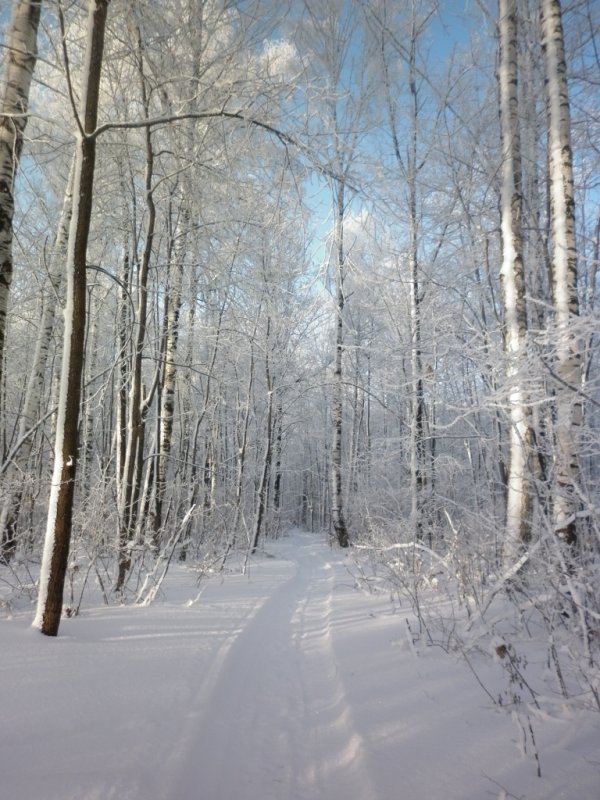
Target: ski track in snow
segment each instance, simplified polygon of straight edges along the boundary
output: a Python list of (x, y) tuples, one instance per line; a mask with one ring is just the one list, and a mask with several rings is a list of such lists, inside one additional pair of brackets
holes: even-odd
[(193, 702), (185, 725), (173, 748), (161, 797), (186, 800), (201, 786), (202, 797), (226, 800), (240, 797), (240, 782), (246, 797), (278, 800), (282, 798), (376, 798), (362, 752), (362, 740), (354, 724), (339, 677), (331, 640), (330, 622), (335, 576), (328, 561), (323, 563), (313, 538), (306, 537), (295, 552), (290, 571), (232, 641), (221, 647)]
[(29, 628), (30, 618), (24, 614), (0, 623), (0, 800), (277, 800), (482, 800), (502, 797), (502, 788), (523, 800), (596, 800), (600, 793), (600, 726), (596, 717), (551, 720), (536, 731), (544, 778), (536, 778), (533, 757), (519, 755), (517, 731), (508, 714), (495, 711), (463, 664), (430, 648), (416, 653), (406, 633), (407, 613), (394, 613), (385, 595), (369, 597), (355, 590), (343, 551), (329, 549), (320, 536), (298, 532), (266, 547), (269, 553), (251, 561), (248, 576), (229, 574), (206, 581), (199, 595), (191, 571), (175, 565), (167, 578), (166, 599), (149, 607), (100, 607), (87, 609), (81, 617), (63, 621), (60, 638), (48, 640)]

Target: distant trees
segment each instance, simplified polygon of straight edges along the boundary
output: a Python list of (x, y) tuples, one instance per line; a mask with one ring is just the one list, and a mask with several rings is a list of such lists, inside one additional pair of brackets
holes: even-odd
[[(433, 467), (434, 435), (428, 416), (426, 404), (423, 328), (423, 305), (426, 294), (430, 288), (426, 279), (428, 269), (432, 268), (445, 233), (445, 224), (441, 225), (437, 242), (435, 232), (426, 238), (422, 234), (427, 214), (421, 175), (430, 160), (433, 142), (427, 140), (427, 127), (442, 105), (441, 99), (433, 96), (420, 69), (424, 41), (435, 12), (435, 5), (413, 3), (403, 12), (392, 4), (383, 3), (367, 12), (369, 26), (378, 43), (379, 65), (383, 78), (384, 129), (390, 139), (391, 161), (400, 199), (390, 199), (392, 215), (402, 218), (401, 239), (393, 244), (402, 252), (400, 268), (402, 281), (408, 288), (407, 308), (402, 310), (408, 317), (407, 333), (410, 356), (407, 360), (409, 391), (409, 404), (407, 409), (409, 493), (410, 497), (410, 527), (416, 540), (432, 542)], [(396, 236), (401, 226), (396, 225)]]
[(313, 55), (310, 71), (314, 109), (327, 136), (330, 171), (334, 176), (330, 183), (332, 202), (332, 229), (330, 255), (335, 315), (334, 351), (331, 393), (331, 413), (332, 441), (330, 455), (330, 498), (331, 522), (336, 540), (341, 547), (347, 547), (350, 540), (347, 521), (343, 458), (345, 431), (344, 401), (346, 337), (347, 299), (345, 285), (349, 268), (348, 250), (352, 246), (344, 230), (353, 195), (352, 177), (358, 154), (358, 146), (367, 125), (368, 81), (368, 54), (366, 46), (357, 52), (356, 46), (360, 35), (359, 18), (353, 5), (345, 2), (323, 3), (307, 3), (303, 39)]

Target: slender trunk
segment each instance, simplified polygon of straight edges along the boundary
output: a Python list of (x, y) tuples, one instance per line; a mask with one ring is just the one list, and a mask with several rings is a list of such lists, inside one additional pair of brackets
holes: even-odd
[(154, 536), (159, 537), (162, 523), (162, 512), (167, 483), (167, 474), (172, 445), (174, 419), (175, 391), (177, 372), (176, 361), (179, 332), (179, 319), (182, 302), (183, 267), (189, 214), (184, 204), (180, 216), (180, 223), (177, 228), (173, 257), (170, 266), (169, 292), (167, 298), (167, 310), (165, 322), (165, 340), (163, 377), (160, 396), (160, 429), (159, 450), (156, 468), (156, 491), (154, 521)]
[[(182, 455), (182, 485), (188, 487), (187, 498), (182, 498), (182, 513), (177, 516), (184, 516), (187, 509), (197, 506), (199, 487), (197, 477), (197, 446), (200, 424), (206, 409), (202, 413), (195, 422), (193, 428), (195, 402), (193, 396), (192, 372), (194, 361), (195, 343), (196, 309), (199, 281), (198, 270), (193, 270), (189, 285), (187, 318), (186, 322), (187, 342), (184, 361), (185, 367), (182, 374), (182, 410), (181, 439), (184, 444), (184, 449)], [(192, 530), (196, 520), (191, 515), (182, 531), (181, 540), (182, 545), (179, 555), (180, 562), (186, 560)]]
[(580, 394), (582, 377), (581, 360), (582, 347), (576, 327), (579, 313), (577, 290), (577, 254), (575, 232), (575, 207), (570, 129), (570, 113), (560, 4), (558, 0), (540, 0), (543, 53), (544, 57), (548, 129), (550, 205), (550, 213), (552, 244), (551, 261), (551, 276), (556, 332), (556, 371), (555, 399), (556, 403), (553, 506), (553, 527), (558, 537), (571, 546), (577, 541), (576, 517), (579, 506), (576, 490), (579, 479), (579, 462), (578, 457), (583, 417), (582, 399)]
[(127, 402), (128, 396), (130, 353), (130, 339), (128, 333), (133, 322), (130, 315), (129, 294), (131, 283), (131, 276), (129, 246), (129, 238), (126, 234), (121, 275), (121, 282), (118, 311), (117, 330), (117, 337), (119, 348), (119, 359), (117, 376), (117, 420), (116, 443), (116, 468), (117, 486), (121, 487), (123, 480), (126, 456), (127, 436)]
[(238, 527), (242, 512), (244, 477), (247, 451), (248, 433), (250, 417), (250, 404), (254, 378), (254, 353), (252, 349), (245, 401), (242, 406), (243, 410), (243, 419), (242, 423), (237, 425), (236, 435), (237, 439), (236, 466), (235, 491), (235, 501), (234, 514), (228, 549), (232, 547), (238, 535)]
[(37, 56), (37, 36), (42, 0), (15, 0), (11, 22), (3, 44), (7, 50), (5, 71), (3, 76), (0, 99), (0, 388), (4, 379), (3, 370), (8, 300), (13, 273), (13, 256), (12, 252), (15, 179), (22, 150), (24, 131), (26, 126), (30, 87)]
[(265, 371), (267, 394), (267, 416), (265, 426), (265, 447), (257, 495), (257, 500), (252, 538), (252, 554), (257, 550), (266, 511), (268, 489), (272, 458), (273, 407), (274, 403), (274, 387), (270, 364), (269, 352), (270, 344), (269, 338), (271, 321), (268, 317), (267, 323), (265, 366)]
[(411, 11), (410, 43), (402, 55), (406, 60), (408, 69), (408, 84), (410, 99), (410, 129), (405, 155), (401, 143), (397, 118), (396, 101), (392, 88), (389, 63), (386, 51), (386, 32), (382, 31), (381, 52), (387, 114), (395, 158), (400, 175), (406, 182), (407, 187), (409, 242), (408, 252), (409, 270), (410, 380), (411, 394), (408, 412), (410, 496), (410, 526), (414, 539), (422, 539), (424, 534), (425, 500), (424, 494), (427, 480), (427, 465), (425, 435), (425, 399), (422, 362), (420, 269), (418, 251), (419, 239), (418, 188), (417, 181), (418, 173), (421, 168), (419, 149), (421, 101), (419, 95), (417, 60), (419, 39), (425, 29), (431, 14), (427, 13), (419, 20), (417, 13), (417, 4), (413, 3)]
[(501, 206), (502, 266), (500, 271), (504, 312), (504, 345), (506, 360), (506, 377), (508, 386), (509, 434), (509, 448), (503, 561), (508, 569), (518, 560), (520, 548), (530, 537), (531, 494), (528, 478), (528, 463), (532, 440), (529, 408), (524, 387), (527, 320), (522, 245), (522, 187), (519, 118), (518, 114), (517, 9), (516, 0), (499, 0), (499, 68), (500, 120), (502, 159)]
[[(133, 363), (128, 401), (127, 432), (119, 506), (118, 571), (116, 586), (117, 592), (122, 590), (131, 562), (129, 543), (135, 531), (141, 478), (141, 462), (143, 455), (144, 427), (144, 403), (142, 379), (142, 364), (146, 335), (149, 269), (152, 255), (156, 220), (156, 210), (153, 193), (154, 151), (152, 141), (152, 132), (149, 127), (144, 130), (146, 157), (145, 180), (145, 198), (148, 217), (145, 242), (137, 280), (138, 302), (136, 311), (137, 331), (133, 352)], [(140, 37), (139, 54), (139, 71), (143, 104), (146, 118), (149, 116), (149, 105), (143, 68), (141, 46), (141, 33)]]
[(349, 540), (344, 513), (342, 478), (343, 403), (343, 365), (344, 335), (343, 316), (345, 299), (344, 288), (344, 278), (345, 262), (343, 221), (344, 223), (344, 184), (340, 182), (337, 186), (337, 199), (335, 233), (336, 253), (336, 334), (334, 370), (332, 396), (332, 414), (333, 438), (330, 469), (331, 479), (331, 511), (333, 528), (339, 545), (344, 548), (349, 546)]
[(353, 380), (352, 415), (352, 423), (350, 439), (347, 490), (353, 498), (357, 495), (359, 487), (358, 468), (360, 445), (359, 443), (361, 422), (364, 411), (364, 393), (359, 385), (360, 379), (360, 368), (359, 331), (356, 331), (354, 338), (354, 356), (355, 362)]
[(93, 403), (96, 395), (95, 384), (95, 378), (97, 370), (99, 333), (98, 326), (98, 315), (99, 311), (97, 295), (91, 291), (89, 299), (89, 309), (88, 313), (90, 321), (86, 337), (85, 345), (86, 359), (85, 372), (87, 372), (86, 389), (86, 396), (83, 401), (84, 411), (83, 415), (81, 456), (80, 461), (80, 494), (81, 498), (87, 498), (91, 489), (91, 474), (94, 456), (94, 430), (95, 416)]
[(423, 495), (425, 483), (424, 396), (421, 335), (421, 306), (418, 253), (417, 177), (418, 164), (419, 102), (417, 84), (416, 59), (416, 46), (417, 40), (416, 21), (413, 14), (409, 61), (409, 82), (412, 107), (411, 112), (411, 133), (407, 169), (409, 212), (409, 240), (411, 373), (410, 465), (411, 503), (411, 528), (416, 539), (423, 539), (423, 528), (424, 504)]
[(367, 493), (371, 491), (371, 397), (372, 393), (371, 384), (372, 371), (371, 362), (371, 348), (373, 340), (373, 323), (371, 320), (371, 332), (367, 352), (367, 384), (366, 407), (365, 438), (365, 460), (364, 477)]
[[(600, 267), (600, 214), (599, 212), (596, 222), (592, 243), (592, 251), (586, 278), (586, 289), (585, 298), (586, 310), (588, 314), (592, 314), (595, 308), (595, 301), (597, 293), (597, 278)], [(584, 347), (584, 352), (582, 368), (582, 385), (585, 391), (589, 382), (591, 370), (595, 360), (596, 346), (598, 338), (598, 332), (593, 330), (587, 334)]]
[(282, 500), (282, 470), (281, 472), (282, 458), (283, 428), (283, 411), (281, 398), (279, 394), (276, 409), (276, 421), (275, 425), (277, 433), (275, 439), (275, 474), (273, 488), (273, 508), (278, 515), (281, 510)]
[[(544, 219), (544, 199), (542, 189), (545, 179), (545, 138), (543, 117), (540, 113), (540, 105), (545, 101), (539, 95), (539, 77), (541, 73), (539, 38), (539, 27), (535, 11), (539, 0), (521, 0), (519, 23), (520, 38), (524, 44), (519, 50), (519, 115), (521, 122), (521, 146), (523, 170), (523, 264), (527, 266), (526, 273), (528, 330), (535, 336), (548, 329), (551, 305), (549, 254)], [(536, 480), (535, 498), (537, 506), (544, 511), (549, 506), (548, 457), (553, 449), (548, 437), (552, 429), (552, 406), (542, 400), (552, 394), (552, 388), (536, 376), (535, 384), (528, 393), (531, 410), (532, 447), (530, 455), (532, 478)], [(543, 345), (540, 340), (536, 345), (542, 349), (542, 359), (550, 358), (547, 340)]]
[(96, 140), (93, 134), (96, 129), (99, 91), (106, 20), (109, 0), (90, 0), (85, 63), (86, 73), (83, 77), (81, 107), (84, 113), (76, 142), (73, 213), (70, 225), (66, 267), (67, 284), (63, 354), (56, 439), (54, 451), (54, 467), (41, 569), (37, 611), (33, 625), (47, 635), (57, 636), (61, 616), (64, 583), (70, 543), (74, 492), (78, 451), (78, 433), (86, 319), (86, 256), (92, 209)]

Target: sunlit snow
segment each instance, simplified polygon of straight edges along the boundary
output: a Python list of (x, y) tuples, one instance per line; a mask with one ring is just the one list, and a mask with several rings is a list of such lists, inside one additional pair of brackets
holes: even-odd
[[(60, 637), (51, 640), (30, 627), (30, 613), (20, 611), (0, 622), (0, 797), (15, 800), (392, 800), (480, 800), (502, 798), (592, 800), (600, 795), (600, 721), (597, 714), (540, 715), (534, 721), (543, 777), (537, 778), (533, 754), (521, 751), (518, 727), (507, 711), (496, 708), (462, 660), (412, 641), (416, 624), (409, 610), (392, 604), (386, 592), (367, 594), (357, 588), (351, 554), (329, 548), (322, 535), (295, 532), (250, 561), (248, 574), (218, 574), (199, 586), (195, 571), (173, 565), (154, 604), (149, 606), (93, 607), (62, 623)], [(489, 689), (501, 688), (502, 667), (488, 658), (475, 665)]]

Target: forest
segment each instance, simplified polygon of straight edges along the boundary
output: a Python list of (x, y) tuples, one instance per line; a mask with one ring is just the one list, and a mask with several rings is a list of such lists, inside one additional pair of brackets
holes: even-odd
[[(56, 637), (62, 617), (77, 615), (91, 593), (106, 605), (148, 602), (172, 563), (214, 574), (294, 528), (328, 532), (334, 546), (361, 554), (365, 586), (380, 580), (409, 598), (429, 639), (453, 649), (453, 623), (420, 615), (419, 592), (435, 587), (454, 594), (457, 615), (482, 618), (501, 598), (544, 644), (563, 697), (582, 694), (600, 711), (597, 665), (600, 639), (600, 383), (598, 373), (598, 270), (600, 259), (600, 6), (592, 0), (484, 0), (462, 4), (432, 0), (239, 0), (17, 0), (1, 12), (0, 133), (0, 612), (37, 605), (33, 627)], [(495, 652), (516, 670), (519, 661), (499, 642)]]

